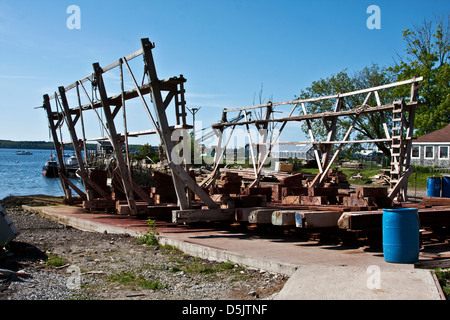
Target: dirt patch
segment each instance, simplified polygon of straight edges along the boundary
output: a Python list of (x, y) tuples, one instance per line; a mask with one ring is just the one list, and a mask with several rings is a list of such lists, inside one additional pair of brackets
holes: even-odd
[(143, 245), (135, 238), (125, 235), (107, 234), (82, 231), (56, 223), (37, 214), (22, 210), (22, 204), (42, 206), (45, 202), (36, 199), (8, 197), (1, 201), (20, 234), (0, 252), (0, 268), (16, 271), (22, 270), (25, 276), (12, 276), (0, 278), (0, 300), (54, 300), (77, 299), (107, 300), (116, 299), (195, 300), (199, 299), (216, 300), (226, 300), (230, 299), (247, 300), (264, 299), (281, 290), (287, 280), (286, 276), (257, 269), (249, 268), (231, 262), (223, 263), (204, 260), (187, 255), (172, 247), (162, 247), (158, 245)]

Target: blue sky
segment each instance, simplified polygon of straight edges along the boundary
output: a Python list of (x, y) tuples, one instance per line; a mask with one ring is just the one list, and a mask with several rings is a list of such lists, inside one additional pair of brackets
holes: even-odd
[[(444, 0), (349, 1), (201, 0), (182, 1), (178, 0), (79, 1), (47, 0), (35, 1), (13, 0), (0, 0), (0, 139), (17, 140), (50, 140), (46, 116), (43, 110), (33, 108), (42, 105), (42, 94), (54, 92), (60, 86), (66, 86), (92, 73), (92, 63), (97, 62), (105, 66), (139, 49), (141, 38), (148, 38), (157, 45), (154, 54), (158, 74), (161, 79), (182, 74), (187, 78), (186, 93), (188, 107), (202, 107), (196, 117), (205, 127), (221, 119), (221, 109), (253, 105), (255, 95), (263, 84), (263, 98), (278, 101), (290, 100), (312, 82), (343, 70), (356, 71), (372, 64), (391, 65), (396, 54), (404, 51), (401, 31), (438, 14), (449, 14), (450, 1)], [(367, 7), (373, 4), (381, 8), (381, 29), (369, 30), (365, 24), (370, 15), (366, 13)], [(70, 5), (78, 5), (81, 11), (81, 30), (69, 30), (65, 23), (70, 15), (66, 11)], [(129, 131), (151, 129), (151, 124), (146, 117), (129, 111)], [(89, 127), (92, 137), (100, 136), (99, 125), (93, 122)], [(147, 140), (131, 141), (141, 143)]]

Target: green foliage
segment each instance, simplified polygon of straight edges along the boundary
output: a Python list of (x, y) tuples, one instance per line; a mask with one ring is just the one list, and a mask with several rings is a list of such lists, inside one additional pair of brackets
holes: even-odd
[(138, 239), (139, 243), (148, 245), (152, 245), (155, 246), (159, 244), (157, 236), (159, 233), (156, 229), (156, 222), (153, 220), (149, 219), (145, 221), (147, 222), (148, 228), (145, 233), (142, 234)]
[[(416, 129), (415, 136), (420, 136), (434, 131), (444, 127), (450, 122), (450, 66), (449, 62), (450, 46), (450, 15), (436, 18), (434, 22), (425, 20), (422, 25), (407, 29), (403, 31), (403, 39), (406, 45), (406, 57), (400, 57), (400, 61), (394, 66), (389, 69), (397, 75), (397, 81), (421, 76), (425, 78), (421, 83), (421, 88), (418, 100), (426, 105), (417, 109), (416, 113), (415, 124)], [(408, 90), (408, 88), (397, 88), (396, 92)]]
[[(366, 67), (361, 70), (351, 74), (345, 69), (337, 74), (314, 82), (299, 94), (298, 98), (304, 99), (332, 95), (383, 85), (392, 82), (394, 78), (393, 73), (386, 68), (373, 63), (371, 67)], [(385, 138), (381, 113), (373, 113), (359, 116), (356, 121), (354, 129), (356, 134), (353, 138), (360, 139), (380, 139)], [(334, 111), (336, 107), (336, 99), (329, 99), (316, 102), (311, 102), (306, 105), (308, 113), (317, 113)], [(367, 94), (354, 95), (341, 100), (340, 110), (350, 110), (363, 104)], [(341, 140), (356, 117), (340, 117), (337, 121), (337, 131), (335, 140)], [(320, 122), (323, 120), (313, 120), (317, 123), (312, 123), (312, 130), (316, 140), (321, 139), (325, 139), (328, 133), (326, 127)], [(393, 103), (394, 98), (392, 90), (387, 89), (379, 91), (379, 95), (381, 104)], [(350, 144), (342, 151), (350, 154), (354, 154), (360, 146), (355, 144)], [(377, 142), (376, 145), (384, 154), (390, 155), (389, 149), (385, 142)], [(372, 94), (366, 104), (376, 107), (377, 103), (375, 96)], [(308, 135), (308, 129), (306, 123), (302, 123), (302, 130)]]
[(46, 263), (47, 266), (58, 267), (62, 266), (66, 264), (64, 260), (60, 257), (55, 255), (50, 255), (47, 260)]
[(137, 152), (131, 155), (131, 160), (136, 160), (151, 159), (152, 162), (155, 163), (159, 162), (159, 152), (154, 151), (151, 145), (147, 144), (146, 144), (139, 146)]
[(233, 262), (229, 261), (222, 263), (205, 262), (205, 261), (199, 258), (194, 258), (189, 256), (185, 256), (183, 260), (177, 258), (177, 264), (173, 266), (170, 270), (172, 272), (178, 272), (182, 271), (188, 274), (215, 274), (225, 272), (230, 272), (237, 273), (244, 269), (242, 268), (235, 268)]
[(443, 269), (439, 268), (435, 270), (435, 274), (440, 284), (447, 299), (449, 299), (450, 297), (450, 269)]
[[(381, 67), (376, 64), (351, 74), (346, 69), (329, 77), (315, 81), (306, 89), (301, 91), (297, 98), (305, 99), (342, 93), (422, 76), (425, 80), (420, 83), (419, 95), (414, 99), (426, 105), (416, 109), (414, 136), (420, 136), (445, 127), (450, 121), (450, 15), (435, 18), (434, 22), (425, 20), (423, 24), (403, 31), (403, 39), (406, 46), (405, 57), (400, 57), (400, 61), (393, 66), (387, 67)], [(382, 127), (382, 118), (380, 113), (360, 116), (354, 129), (359, 133), (354, 138), (377, 139), (384, 138), (384, 131)], [(381, 105), (391, 103), (396, 99), (405, 99), (406, 103), (410, 100), (411, 86), (400, 86), (393, 89), (379, 91)], [(317, 113), (335, 110), (334, 100), (317, 101), (306, 104), (308, 113)], [(344, 102), (341, 106), (341, 110), (346, 110), (362, 105), (365, 95), (346, 97)], [(341, 117), (337, 122), (338, 130), (335, 140), (340, 140), (354, 118), (350, 117)], [(324, 139), (327, 134), (326, 127), (317, 120), (312, 129), (316, 139)], [(389, 156), (388, 146), (384, 142), (374, 143), (385, 155)], [(373, 94), (367, 103), (372, 106), (377, 105)], [(302, 123), (302, 130), (308, 134), (306, 123)], [(391, 127), (390, 117), (386, 117), (388, 127)], [(349, 154), (355, 150), (348, 150)]]
[(121, 271), (123, 272), (111, 274), (109, 277), (109, 281), (116, 282), (122, 285), (127, 286), (136, 286), (153, 290), (161, 289), (169, 287), (168, 285), (164, 285), (158, 280), (151, 280), (147, 279), (142, 275), (137, 275), (131, 271)]

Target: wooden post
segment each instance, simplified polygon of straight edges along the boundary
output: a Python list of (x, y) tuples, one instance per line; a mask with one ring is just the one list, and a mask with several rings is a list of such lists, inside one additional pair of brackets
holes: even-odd
[[(320, 184), (323, 176), (328, 173), (324, 170), (328, 165), (332, 146), (331, 144), (327, 144), (323, 153), (321, 162), (322, 172), (319, 172), (313, 180), (310, 185), (310, 187), (318, 187)], [(327, 142), (332, 141), (335, 139), (337, 127), (336, 126), (338, 116), (334, 115), (331, 121), (331, 127), (326, 123), (327, 119), (323, 119), (325, 125), (328, 131)], [(338, 96), (334, 111), (334, 113), (340, 111), (342, 103), (342, 99)]]
[(87, 170), (84, 165), (84, 162), (82, 158), (80, 142), (78, 139), (75, 129), (75, 125), (70, 114), (69, 106), (67, 100), (64, 87), (59, 87), (59, 93), (67, 125), (71, 138), (72, 142), (79, 165), (79, 173), (85, 183), (85, 187), (87, 192), (87, 196), (88, 200), (92, 200), (91, 198), (92, 194), (88, 191), (91, 187), (100, 194), (107, 199), (111, 197), (104, 191), (104, 190), (97, 186), (97, 184), (90, 179)]
[(49, 97), (46, 93), (43, 97), (44, 100), (43, 107), (46, 111), (53, 140), (54, 144), (55, 152), (56, 152), (59, 164), (59, 176), (64, 192), (66, 201), (71, 201), (71, 191), (67, 183), (68, 179), (66, 176), (66, 172), (63, 154), (62, 151), (61, 144), (59, 141), (57, 132), (52, 113), (50, 101)]
[(218, 206), (209, 196), (204, 190), (197, 186), (195, 182), (183, 169), (180, 164), (175, 163), (172, 155), (173, 147), (173, 143), (171, 139), (171, 132), (166, 115), (164, 102), (161, 95), (160, 80), (158, 79), (153, 57), (152, 52), (154, 45), (147, 39), (142, 39), (141, 41), (143, 49), (144, 63), (146, 72), (150, 80), (152, 100), (158, 121), (159, 127), (160, 138), (170, 166), (173, 172), (172, 177), (179, 204), (181, 210), (185, 210), (190, 208), (185, 187), (188, 187), (207, 204), (210, 209), (216, 209)]
[(111, 143), (113, 147), (113, 151), (117, 161), (120, 174), (121, 178), (128, 204), (130, 208), (130, 214), (133, 215), (137, 214), (136, 207), (132, 185), (129, 175), (127, 171), (128, 170), (125, 164), (121, 148), (122, 143), (121, 143), (118, 135), (116, 129), (111, 111), (109, 101), (103, 79), (102, 75), (103, 71), (98, 63), (94, 63), (93, 66), (101, 101), (102, 101), (103, 108), (111, 139)]

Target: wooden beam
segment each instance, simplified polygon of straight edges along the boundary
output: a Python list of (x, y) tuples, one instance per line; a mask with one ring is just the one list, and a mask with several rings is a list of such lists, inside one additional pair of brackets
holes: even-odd
[(126, 167), (121, 149), (121, 143), (119, 140), (110, 106), (109, 104), (105, 86), (103, 81), (103, 77), (102, 75), (103, 71), (98, 63), (94, 63), (93, 66), (101, 101), (102, 101), (103, 109), (108, 126), (110, 141), (113, 147), (113, 151), (117, 162), (123, 186), (125, 195), (126, 195), (128, 204), (132, 215), (137, 214), (136, 207), (132, 185), (130, 178), (130, 176), (127, 171), (130, 169)]
[(284, 210), (282, 211), (274, 211), (272, 214), (271, 220), (273, 225), (282, 226), (294, 226), (295, 224), (295, 215), (296, 211), (288, 210)]
[[(172, 155), (173, 147), (173, 143), (171, 139), (171, 133), (167, 118), (163, 99), (161, 94), (160, 81), (158, 78), (152, 52), (154, 45), (147, 39), (141, 39), (144, 56), (144, 61), (146, 73), (150, 80), (152, 100), (158, 121), (160, 138), (169, 163), (173, 162)], [(172, 176), (174, 185), (180, 208), (183, 210), (190, 208), (184, 183), (178, 174), (176, 174)]]
[[(127, 62), (143, 54), (143, 52), (142, 48), (138, 50), (129, 55), (124, 58)], [(117, 61), (107, 66), (102, 69), (103, 72), (106, 72), (120, 65), (120, 61)], [(66, 92), (76, 87), (78, 82), (78, 81), (64, 88), (65, 93)], [(83, 83), (89, 80), (93, 80), (94, 78), (94, 74), (91, 75), (79, 80)], [(57, 95), (57, 93), (49, 98), (50, 100), (54, 99)]]
[(301, 228), (317, 228), (334, 227), (338, 227), (338, 221), (342, 214), (342, 212), (336, 211), (324, 211), (318, 210), (320, 211), (299, 211), (295, 213), (295, 217), (296, 227)]
[[(43, 97), (44, 102), (43, 107), (46, 111), (49, 123), (50, 130), (52, 134), (53, 141), (59, 164), (60, 164), (59, 169), (59, 177), (62, 185), (66, 200), (71, 200), (71, 191), (67, 182), (69, 180), (64, 177), (66, 172), (61, 143), (59, 141), (55, 123), (53, 118), (49, 96), (46, 93)], [(61, 174), (64, 173), (64, 175)]]
[(202, 188), (198, 186), (192, 178), (182, 169), (181, 169), (180, 165), (177, 165), (172, 162), (169, 162), (169, 166), (174, 174), (193, 192), (211, 209), (215, 209), (219, 207), (219, 205), (213, 201), (210, 197)]
[(269, 105), (274, 106), (289, 105), (301, 103), (315, 102), (325, 100), (331, 99), (335, 99), (339, 97), (343, 98), (349, 96), (377, 91), (381, 90), (395, 87), (408, 84), (417, 83), (423, 81), (423, 77), (417, 77), (410, 79), (370, 88), (349, 92), (326, 96), (318, 97), (317, 98), (299, 99), (289, 101), (274, 103), (269, 103), (252, 106), (228, 109), (224, 109), (224, 112), (230, 112), (255, 109), (265, 107)]
[[(265, 120), (258, 120), (246, 121), (238, 123), (238, 125), (242, 125), (259, 123), (264, 122), (274, 122), (295, 121), (299, 121), (319, 119), (332, 119), (336, 117), (347, 116), (351, 116), (355, 115), (360, 111), (353, 109), (349, 110), (344, 110), (336, 112), (325, 112), (313, 114), (293, 116), (294, 117), (287, 117)], [(376, 113), (383, 111), (392, 111), (393, 104), (387, 104), (380, 107), (369, 107), (362, 111), (363, 114)], [(413, 101), (406, 103), (406, 111), (412, 106), (419, 106), (424, 104)], [(224, 123), (217, 123), (212, 125), (212, 127), (232, 126), (234, 124), (228, 122)]]
[(219, 221), (234, 221), (234, 210), (222, 209), (203, 209), (199, 210), (193, 209), (186, 210), (172, 210), (172, 223), (191, 223), (196, 222)]

